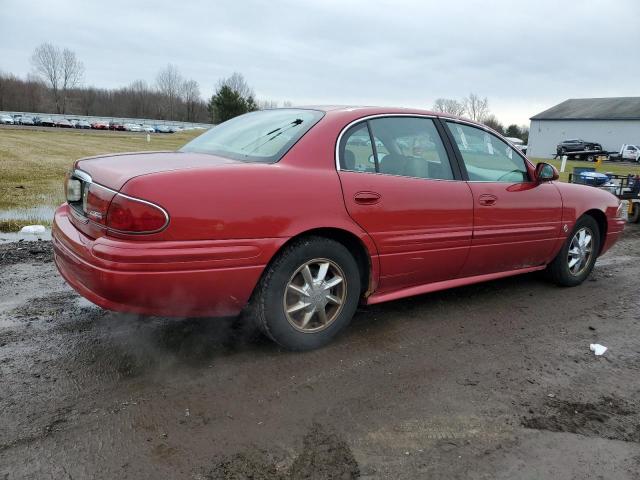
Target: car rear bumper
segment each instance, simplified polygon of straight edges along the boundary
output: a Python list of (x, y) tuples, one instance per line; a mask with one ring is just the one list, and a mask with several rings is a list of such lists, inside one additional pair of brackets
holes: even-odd
[(69, 207), (65, 204), (56, 211), (52, 231), (55, 264), (66, 281), (85, 298), (105, 309), (149, 315), (158, 315), (179, 317), (192, 316), (220, 316), (237, 315), (246, 304), (273, 250), (277, 248), (279, 239), (200, 241), (129, 241), (103, 237), (92, 239), (78, 230), (69, 219)]

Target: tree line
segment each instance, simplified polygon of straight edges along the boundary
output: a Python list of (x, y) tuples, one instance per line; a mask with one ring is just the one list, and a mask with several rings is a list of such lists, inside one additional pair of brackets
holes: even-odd
[(122, 88), (108, 89), (82, 85), (84, 74), (84, 65), (71, 50), (44, 43), (36, 48), (31, 57), (32, 72), (24, 79), (9, 73), (0, 72), (0, 111), (47, 112), (68, 115), (80, 115), (114, 117), (147, 118), (178, 121), (219, 123), (240, 114), (259, 109), (278, 107), (278, 102), (258, 99), (241, 74), (237, 73), (219, 81), (216, 91), (208, 101), (203, 100), (198, 81), (183, 77), (175, 65), (170, 64), (159, 71), (153, 83), (139, 79)]

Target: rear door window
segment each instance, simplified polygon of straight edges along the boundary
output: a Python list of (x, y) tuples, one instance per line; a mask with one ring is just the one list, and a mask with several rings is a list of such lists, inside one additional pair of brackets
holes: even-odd
[(432, 119), (419, 117), (392, 117), (376, 118), (357, 125), (346, 132), (341, 142), (340, 153), (340, 164), (342, 169), (418, 178), (450, 180), (454, 179), (450, 162), (443, 143)]

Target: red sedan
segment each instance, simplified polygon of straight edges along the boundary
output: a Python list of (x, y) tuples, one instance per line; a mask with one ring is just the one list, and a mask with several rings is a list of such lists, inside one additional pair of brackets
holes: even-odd
[(117, 154), (78, 160), (66, 183), (67, 202), (56, 211), (53, 232), (55, 262), (67, 282), (90, 301), (110, 310), (174, 316), (223, 316), (244, 313), (243, 318), (257, 323), (268, 336), (286, 348), (304, 350), (324, 345), (350, 322), (358, 303), (373, 304), (428, 292), (545, 269), (556, 283), (566, 286), (580, 285), (590, 273), (597, 257), (609, 249), (623, 231), (622, 209), (616, 196), (596, 188), (556, 182), (559, 173), (549, 164), (532, 165), (520, 152), (491, 129), (469, 121), (424, 111), (374, 108), (271, 109), (239, 116), (212, 129), (175, 152)]

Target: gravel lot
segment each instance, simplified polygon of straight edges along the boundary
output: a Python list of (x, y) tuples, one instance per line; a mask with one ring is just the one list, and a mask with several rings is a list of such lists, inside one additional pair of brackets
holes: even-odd
[[(361, 309), (349, 330), (328, 348), (300, 355), (281, 351), (265, 340), (252, 340), (230, 320), (170, 320), (109, 313), (87, 303), (62, 283), (52, 262), (50, 242), (25, 242), (0, 245), (0, 479), (246, 478), (263, 479), (333, 478), (598, 479), (640, 479), (640, 296), (640, 227), (630, 224), (622, 241), (599, 261), (590, 281), (575, 289), (561, 289), (544, 282), (539, 275), (523, 276)], [(598, 342), (611, 348), (603, 357), (594, 357), (588, 344)]]

